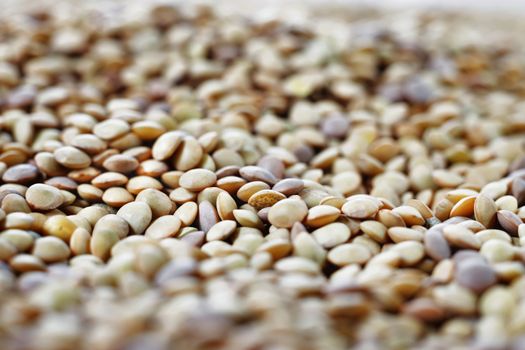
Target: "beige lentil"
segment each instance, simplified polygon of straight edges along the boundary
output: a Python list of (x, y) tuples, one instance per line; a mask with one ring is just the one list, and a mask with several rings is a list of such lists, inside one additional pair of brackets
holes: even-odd
[(57, 237), (61, 239), (66, 242), (69, 242), (71, 236), (77, 227), (69, 218), (63, 215), (55, 215), (48, 218), (45, 222), (43, 226), (43, 232), (47, 235)]
[(290, 228), (296, 222), (300, 222), (306, 217), (308, 213), (308, 209), (306, 205), (302, 200), (293, 198), (282, 200), (274, 204), (270, 209), (268, 215), (268, 219), (271, 224), (277, 227), (281, 227)]
[(50, 210), (55, 209), (61, 206), (64, 200), (63, 196), (58, 189), (52, 186), (47, 185), (43, 184), (35, 184), (29, 187), (25, 195), (28, 204), (33, 208), (39, 210)]
[(101, 198), (105, 203), (114, 207), (121, 207), (126, 204), (132, 202), (134, 199), (133, 195), (125, 189), (121, 187), (112, 187), (105, 190), (102, 195)]
[(48, 263), (58, 262), (66, 260), (70, 255), (70, 251), (68, 247), (64, 241), (58, 238), (53, 236), (43, 237), (36, 240), (32, 252), (32, 254), (41, 259), (45, 262)]
[(55, 158), (58, 163), (68, 168), (73, 169), (82, 169), (88, 167), (91, 163), (91, 158), (87, 154), (76, 148), (71, 146), (65, 146), (57, 149), (53, 152)]
[(186, 172), (180, 177), (179, 181), (179, 185), (184, 188), (190, 191), (197, 192), (201, 191), (206, 188), (210, 187), (214, 185), (217, 179), (215, 173), (205, 169), (193, 169)]
[(272, 190), (260, 190), (249, 197), (248, 202), (251, 206), (253, 206), (256, 210), (260, 210), (264, 208), (271, 207), (276, 203), (281, 200), (286, 199), (285, 195), (279, 192)]
[(356, 219), (365, 219), (373, 217), (377, 213), (380, 208), (380, 204), (377, 201), (370, 197), (362, 196), (351, 196), (343, 206), (341, 209), (344, 214), (351, 218)]
[(161, 216), (154, 221), (152, 223), (145, 232), (145, 236), (148, 237), (159, 240), (162, 239), (176, 236), (181, 226), (181, 221), (177, 217), (170, 215), (164, 215), (166, 216)]
[(129, 225), (133, 234), (140, 234), (144, 232), (150, 223), (152, 218), (152, 212), (150, 206), (143, 202), (132, 202), (126, 204), (119, 209), (117, 215), (126, 221)]
[(367, 262), (372, 256), (370, 251), (367, 247), (360, 244), (349, 243), (347, 244), (340, 245), (330, 250), (328, 254), (328, 260), (334, 264), (339, 266), (343, 266), (353, 264), (363, 264)]

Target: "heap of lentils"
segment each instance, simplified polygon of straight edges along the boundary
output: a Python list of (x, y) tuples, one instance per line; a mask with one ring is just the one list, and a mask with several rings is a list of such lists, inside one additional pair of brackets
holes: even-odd
[(315, 18), (305, 23), (277, 19), (216, 15), (210, 6), (175, 7), (161, 4), (139, 16), (93, 10), (63, 11), (45, 8), (3, 18), (0, 27), (0, 343), (3, 350), (140, 350), (201, 349), (205, 350), (424, 349), (523, 349), (525, 326), (525, 69), (521, 48), (462, 27), (449, 18), (415, 15), (405, 19), (344, 21), (337, 26), (316, 26)]

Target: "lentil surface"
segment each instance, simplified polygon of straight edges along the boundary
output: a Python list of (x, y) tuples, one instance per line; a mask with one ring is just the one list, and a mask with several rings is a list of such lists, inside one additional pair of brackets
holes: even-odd
[(62, 3), (0, 14), (0, 348), (8, 350), (259, 349), (522, 349), (525, 329), (525, 67), (522, 44), (512, 33), (472, 24), (464, 15), (359, 13), (343, 21), (335, 12), (281, 19), (253, 12), (246, 17), (226, 15), (207, 5), (150, 5), (134, 3), (118, 8), (96, 1), (67, 6)]

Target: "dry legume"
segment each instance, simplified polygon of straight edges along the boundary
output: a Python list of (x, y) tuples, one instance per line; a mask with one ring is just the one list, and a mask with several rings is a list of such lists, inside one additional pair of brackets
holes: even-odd
[(215, 13), (212, 6), (189, 4), (178, 7), (163, 3), (64, 2), (31, 4), (15, 13), (3, 8), (0, 14), (0, 304), (0, 343), (4, 349), (349, 349), (520, 348), (525, 328), (525, 249), (525, 172), (524, 127), (525, 65), (517, 31), (481, 26), (465, 14), (454, 16), (409, 14), (333, 11), (328, 3), (306, 19), (300, 12), (287, 16), (287, 3), (276, 13), (255, 10), (246, 17)]

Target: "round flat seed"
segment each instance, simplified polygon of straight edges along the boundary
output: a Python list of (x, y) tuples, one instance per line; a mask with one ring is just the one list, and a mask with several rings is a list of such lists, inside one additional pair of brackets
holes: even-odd
[(474, 203), (474, 215), (476, 220), (481, 223), (484, 227), (488, 228), (493, 227), (496, 221), (496, 217), (497, 209), (495, 202), (490, 198), (480, 193), (477, 197)]
[(412, 207), (407, 205), (403, 205), (396, 208), (392, 209), (392, 212), (399, 215), (403, 220), (406, 224), (408, 226), (419, 225), (423, 225), (425, 224), (425, 220), (418, 210)]
[(33, 165), (29, 164), (19, 164), (8, 168), (2, 175), (2, 180), (7, 183), (12, 183), (25, 184), (30, 183), (38, 179), (40, 174), (38, 168)]
[(387, 232), (387, 226), (378, 221), (369, 220), (361, 222), (359, 226), (361, 231), (362, 231), (369, 237), (378, 243), (382, 243), (386, 242)]
[(277, 183), (277, 178), (269, 171), (265, 169), (258, 166), (246, 166), (239, 169), (239, 174), (245, 179), (249, 181), (261, 181), (268, 184), (273, 185)]
[(104, 168), (112, 172), (121, 173), (123, 174), (132, 172), (136, 170), (139, 166), (139, 162), (135, 158), (128, 155), (120, 154), (116, 154), (107, 158), (103, 163)]
[(444, 170), (439, 169), (432, 172), (432, 177), (434, 181), (438, 186), (448, 188), (453, 188), (461, 185), (464, 181), (463, 177), (452, 172)]
[(431, 299), (427, 298), (419, 298), (415, 299), (404, 305), (403, 309), (403, 313), (411, 316), (417, 319), (428, 322), (434, 322), (439, 321), (445, 318), (446, 314), (444, 309), (437, 305), (436, 302)]
[(330, 138), (343, 138), (347, 135), (349, 128), (349, 120), (342, 115), (338, 113), (334, 113), (324, 118), (321, 124), (321, 129), (324, 135)]
[(202, 147), (206, 154), (214, 150), (217, 146), (219, 142), (219, 135), (216, 131), (212, 131), (201, 135), (198, 139), (198, 140)]
[(237, 192), (237, 197), (241, 200), (245, 202), (248, 202), (249, 198), (255, 193), (262, 190), (266, 190), (271, 189), (269, 185), (261, 181), (253, 181), (255, 182), (251, 182), (247, 183), (240, 188)]
[(15, 247), (18, 252), (24, 252), (30, 249), (33, 245), (35, 239), (28, 231), (17, 229), (8, 229), (1, 232), (0, 236), (3, 240), (8, 241), (11, 245)]
[(289, 198), (290, 199), (285, 199), (278, 202), (271, 207), (268, 215), (268, 219), (271, 224), (277, 227), (290, 228), (296, 222), (301, 222), (305, 218), (308, 213), (308, 209), (305, 203), (301, 200)]
[(161, 190), (163, 187), (161, 183), (157, 179), (147, 176), (138, 176), (130, 178), (125, 188), (132, 194), (136, 195), (144, 190), (148, 189), (152, 189)]
[(163, 162), (151, 159), (149, 159), (142, 162), (137, 169), (137, 173), (138, 175), (142, 175), (154, 177), (158, 177), (162, 175), (168, 171), (169, 169), (168, 165), (167, 165)]
[(114, 207), (121, 207), (126, 204), (132, 202), (134, 199), (133, 195), (125, 189), (121, 187), (112, 187), (107, 189), (103, 192), (102, 199), (105, 203)]
[(7, 261), (17, 254), (17, 249), (15, 245), (14, 245), (8, 240), (0, 236), (0, 261)]
[(99, 258), (104, 261), (108, 259), (111, 254), (111, 250), (119, 240), (119, 236), (116, 231), (105, 228), (98, 228), (100, 229), (94, 230), (90, 241), (90, 250), (93, 255)]
[(424, 238), (424, 242), (425, 250), (428, 256), (437, 261), (448, 259), (451, 255), (451, 250), (443, 234), (440, 230), (435, 228), (431, 228), (425, 233)]
[(468, 219), (458, 223), (460, 226), (467, 228), (475, 233), (485, 229), (485, 227), (480, 223), (474, 220)]
[(506, 182), (502, 181), (497, 181), (489, 183), (483, 187), (480, 193), (494, 200), (498, 199), (500, 197), (506, 194), (508, 190), (508, 185)]
[(92, 179), (91, 184), (101, 189), (106, 189), (112, 187), (124, 186), (128, 182), (128, 178), (124, 175), (116, 172), (106, 172), (99, 175)]
[(204, 244), (205, 240), (205, 233), (201, 231), (194, 231), (186, 234), (181, 237), (180, 240), (185, 242), (192, 246), (196, 247), (200, 247)]
[(216, 182), (217, 178), (215, 174), (211, 171), (206, 169), (193, 169), (186, 172), (180, 177), (179, 181), (179, 185), (184, 188), (190, 191), (197, 192), (201, 191), (206, 188), (213, 186)]
[(43, 184), (34, 184), (28, 188), (25, 196), (28, 204), (33, 208), (37, 210), (50, 210), (55, 209), (61, 206), (64, 201), (64, 198), (61, 193), (60, 190), (52, 186)]
[(202, 148), (198, 142), (194, 137), (187, 136), (183, 140), (182, 144), (178, 148), (175, 157), (175, 167), (177, 170), (184, 171), (197, 167), (200, 162), (204, 154)]
[(340, 245), (334, 248), (329, 251), (327, 257), (330, 262), (338, 266), (344, 266), (352, 264), (365, 264), (372, 256), (370, 250), (366, 246), (359, 244), (353, 243), (349, 243)]
[(187, 202), (182, 205), (177, 209), (173, 215), (178, 218), (181, 222), (183, 226), (188, 226), (192, 224), (195, 220), (197, 216), (198, 212), (198, 205), (194, 202)]
[(391, 227), (405, 227), (406, 225), (401, 216), (393, 212), (389, 209), (381, 209), (377, 214), (377, 219), (388, 228)]
[(235, 151), (231, 149), (225, 148), (220, 148), (213, 153), (212, 157), (218, 168), (222, 168), (228, 166), (232, 166), (241, 167), (245, 165), (245, 162), (241, 155)]
[(127, 122), (119, 119), (109, 119), (95, 125), (93, 129), (93, 133), (98, 137), (103, 140), (112, 140), (128, 133), (131, 128)]
[(299, 273), (312, 274), (314, 275), (320, 273), (320, 268), (318, 264), (311, 260), (306, 258), (300, 257), (287, 257), (278, 261), (275, 265), (275, 269), (280, 272), (287, 273)]
[(380, 207), (379, 203), (375, 200), (371, 198), (363, 196), (350, 196), (341, 209), (344, 214), (351, 218), (356, 219), (365, 219), (373, 217), (379, 211)]
[(102, 140), (94, 135), (90, 134), (81, 134), (76, 136), (72, 139), (70, 144), (75, 147), (89, 154), (93, 155), (98, 154), (102, 152), (107, 149), (107, 143)]
[(162, 174), (161, 178), (163, 183), (169, 188), (175, 188), (179, 187), (179, 182), (180, 176), (184, 173), (180, 171), (170, 171), (163, 174)]
[(156, 189), (144, 189), (136, 196), (135, 200), (138, 202), (144, 202), (149, 205), (152, 211), (153, 217), (157, 218), (158, 217), (170, 214), (175, 210), (176, 206), (170, 199), (166, 194)]
[(463, 249), (465, 250), (460, 250), (455, 253), (453, 257), (453, 262), (457, 265), (464, 261), (468, 260), (469, 259), (476, 259), (485, 262), (485, 260), (479, 253), (479, 252), (473, 250)]
[(70, 250), (66, 243), (62, 240), (56, 237), (48, 236), (36, 240), (33, 249), (32, 254), (47, 263), (53, 263), (63, 261), (67, 259), (70, 255)]
[(332, 248), (341, 244), (347, 242), (351, 235), (350, 230), (345, 224), (336, 222), (327, 225), (319, 228), (312, 232), (312, 235), (321, 246), (328, 249)]
[(512, 190), (512, 194), (516, 199), (518, 203), (519, 206), (522, 206), (525, 202), (525, 179), (521, 178), (515, 178), (512, 182), (511, 186)]
[(340, 210), (341, 210), (342, 206), (346, 203), (346, 199), (342, 197), (328, 196), (321, 199), (322, 200), (318, 203), (321, 205), (328, 205), (336, 208)]
[(293, 252), (295, 256), (299, 256), (307, 258), (312, 260), (320, 264), (324, 263), (326, 256), (326, 252), (312, 236), (306, 232), (301, 232), (294, 238), (293, 243)]
[(55, 177), (53, 177), (46, 180), (45, 183), (49, 185), (57, 188), (63, 190), (72, 191), (77, 189), (78, 188), (78, 184), (73, 180), (67, 177), (59, 176)]
[(59, 238), (68, 243), (71, 237), (71, 236), (77, 227), (76, 224), (67, 217), (63, 215), (55, 215), (48, 218), (44, 223), (43, 230), (46, 235), (58, 237)]
[(337, 174), (333, 177), (331, 181), (332, 187), (337, 191), (341, 193), (346, 196), (352, 193), (358, 189), (361, 185), (362, 181), (361, 176), (359, 173), (352, 171), (348, 171)]
[(169, 131), (171, 132), (165, 133), (158, 138), (153, 145), (152, 150), (152, 155), (154, 159), (159, 160), (165, 160), (171, 157), (175, 152), (181, 143), (184, 137), (184, 133), (177, 131)]
[(216, 185), (220, 188), (228, 192), (228, 193), (235, 194), (243, 185), (247, 184), (247, 181), (239, 177), (235, 176), (228, 176), (218, 179)]
[(98, 231), (110, 231), (116, 233), (120, 240), (127, 237), (130, 230), (128, 223), (121, 217), (114, 214), (109, 214), (101, 217), (94, 225), (93, 230), (93, 234)]
[(94, 178), (100, 174), (100, 170), (97, 169), (92, 167), (88, 167), (86, 168), (72, 171), (67, 174), (68, 176), (69, 177), (75, 181), (80, 182), (82, 183), (91, 181)]
[(181, 221), (176, 217), (172, 215), (166, 215), (158, 218), (149, 226), (145, 232), (145, 236), (154, 239), (159, 240), (171, 237), (175, 237), (178, 233), (181, 226)]
[(274, 156), (268, 155), (263, 157), (257, 162), (257, 166), (267, 170), (268, 171), (273, 174), (275, 178), (280, 179), (284, 178), (285, 167), (283, 161), (276, 157)]
[(477, 232), (476, 235), (480, 241), (482, 245), (489, 240), (501, 240), (506, 242), (511, 243), (512, 240), (510, 235), (506, 232), (502, 230), (492, 229), (488, 229), (486, 230), (482, 230)]
[(507, 210), (513, 212), (517, 212), (518, 208), (518, 203), (516, 198), (512, 196), (508, 195), (499, 198), (495, 201), (496, 207), (497, 205), (498, 210)]
[(268, 215), (270, 208), (271, 207), (267, 207), (262, 209), (257, 212), (257, 216), (264, 222), (267, 223), (268, 221)]
[(237, 205), (234, 199), (229, 193), (225, 192), (221, 192), (217, 197), (216, 202), (216, 206), (219, 217), (223, 220), (234, 220), (233, 211), (237, 209)]
[(206, 233), (210, 230), (210, 228), (216, 224), (219, 220), (215, 207), (208, 201), (204, 201), (199, 204), (198, 208), (199, 224), (200, 230)]
[(463, 198), (456, 203), (452, 208), (449, 215), (451, 217), (458, 216), (469, 217), (473, 215), (474, 213), (474, 206), (477, 196), (470, 196)]
[(498, 222), (505, 231), (514, 236), (518, 235), (518, 226), (523, 223), (523, 222), (519, 216), (507, 210), (499, 210), (497, 213), (497, 218)]
[(392, 252), (398, 253), (401, 258), (402, 264), (405, 266), (412, 266), (420, 261), (425, 256), (425, 252), (423, 244), (417, 241), (404, 241), (394, 245), (391, 249)]
[(264, 226), (263, 223), (256, 213), (253, 212), (249, 210), (243, 209), (237, 209), (233, 211), (233, 213), (234, 219), (242, 226), (250, 228), (261, 228)]
[(45, 263), (41, 259), (36, 256), (28, 254), (18, 254), (10, 259), (9, 264), (12, 269), (17, 272), (22, 273), (33, 271), (45, 271), (46, 267)]
[(281, 180), (274, 185), (272, 189), (285, 195), (285, 196), (289, 196), (300, 193), (304, 188), (304, 181), (300, 179), (290, 178), (286, 179)]
[(490, 239), (482, 245), (480, 250), (480, 254), (487, 259), (487, 261), (491, 263), (495, 263), (509, 261), (513, 259), (515, 255), (515, 251), (510, 243), (506, 241), (498, 239)]
[(85, 153), (78, 149), (74, 147), (69, 146), (65, 146), (59, 148), (54, 151), (54, 156), (57, 162), (66, 167), (72, 169), (82, 169), (88, 167), (91, 163), (91, 158)]
[(217, 178), (220, 179), (225, 177), (234, 176), (238, 176), (240, 167), (239, 166), (229, 165), (231, 166), (227, 166), (223, 167), (216, 171)]
[(470, 259), (463, 261), (456, 267), (455, 278), (458, 284), (471, 290), (477, 293), (482, 292), (497, 282), (496, 274), (490, 265), (478, 259)]
[(425, 203), (418, 199), (412, 199), (408, 201), (407, 200), (407, 205), (412, 207), (416, 209), (421, 215), (425, 220), (432, 219), (430, 218), (434, 217), (434, 213), (432, 211)]
[(237, 222), (232, 220), (225, 220), (217, 223), (210, 228), (206, 235), (206, 240), (209, 241), (220, 240), (224, 240), (228, 238), (234, 231), (237, 226)]
[(306, 225), (316, 228), (326, 225), (335, 221), (340, 217), (341, 213), (339, 209), (329, 205), (319, 205), (313, 207), (309, 209), (308, 214), (305, 221)]
[(290, 242), (285, 239), (277, 238), (266, 242), (259, 246), (257, 250), (259, 252), (268, 252), (272, 256), (274, 260), (278, 260), (288, 255), (292, 251), (292, 246)]
[(74, 255), (89, 254), (90, 252), (90, 245), (91, 235), (87, 230), (83, 228), (77, 227), (71, 236), (69, 245), (71, 251)]
[(82, 184), (77, 187), (77, 191), (80, 197), (88, 201), (99, 201), (103, 196), (104, 192), (100, 189), (94, 186), (87, 184)]
[(134, 133), (139, 136), (140, 139), (145, 140), (152, 140), (156, 139), (166, 131), (164, 127), (160, 124), (154, 121), (147, 120), (143, 121), (134, 122), (131, 128)]
[(425, 234), (420, 231), (413, 229), (405, 227), (392, 227), (387, 230), (387, 233), (391, 240), (397, 243), (404, 241), (418, 241), (422, 242)]
[(257, 210), (264, 209), (262, 208), (270, 207), (281, 200), (286, 199), (285, 195), (279, 192), (272, 190), (262, 190), (255, 193), (248, 199), (248, 203), (252, 206)]
[[(448, 284), (448, 285), (436, 287), (432, 293), (433, 298), (436, 302), (436, 303), (450, 312), (456, 313), (462, 315), (472, 315), (476, 310), (476, 296), (471, 290), (457, 284)], [(471, 333), (471, 328), (467, 326), (467, 329), (460, 329), (461, 332)]]
[(478, 250), (480, 247), (480, 242), (478, 238), (474, 234), (471, 230), (456, 224), (457, 225), (446, 225), (443, 229), (444, 236), (449, 243), (454, 246), (461, 248)]
[(449, 218), (450, 214), (451, 211), (454, 205), (454, 203), (446, 199), (441, 199), (434, 207), (434, 211), (437, 219), (444, 221)]
[(150, 208), (146, 203), (142, 202), (131, 202), (123, 206), (118, 210), (117, 215), (124, 219), (129, 225), (133, 234), (142, 234), (151, 222), (152, 216), (152, 212)]

